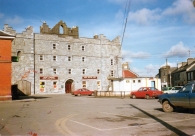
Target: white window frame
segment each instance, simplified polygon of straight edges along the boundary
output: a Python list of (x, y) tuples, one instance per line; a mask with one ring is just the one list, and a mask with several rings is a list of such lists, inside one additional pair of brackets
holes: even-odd
[(82, 86), (83, 88), (87, 88), (87, 81), (82, 81)]
[(111, 70), (110, 73), (111, 77), (114, 77), (114, 70)]
[(55, 54), (53, 57), (53, 61), (57, 61), (57, 56)]
[(40, 61), (44, 61), (44, 55), (39, 55), (39, 59)]
[(53, 68), (53, 74), (57, 74), (57, 68)]
[(70, 56), (68, 56), (68, 61), (72, 61), (72, 57)]
[(69, 50), (71, 50), (71, 45), (69, 44), (67, 48)]
[(112, 65), (114, 65), (114, 60), (112, 58), (110, 61), (111, 66)]
[(44, 69), (42, 68), (40, 68), (39, 71), (40, 74), (43, 74), (44, 73)]
[[(53, 89), (57, 89), (57, 81), (53, 81)], [(54, 85), (54, 83), (55, 83), (55, 84)], [(56, 85), (56, 86), (55, 87), (55, 85)]]
[(85, 57), (82, 57), (82, 62), (85, 62)]
[(68, 69), (68, 74), (72, 74), (72, 69)]
[(82, 74), (85, 75), (86, 73), (86, 69), (82, 69)]
[(97, 69), (97, 74), (100, 74), (100, 69)]
[(57, 49), (57, 45), (55, 44), (53, 44), (53, 48), (52, 46), (53, 50)]
[(82, 52), (83, 51), (85, 51), (85, 46), (83, 44), (81, 47)]

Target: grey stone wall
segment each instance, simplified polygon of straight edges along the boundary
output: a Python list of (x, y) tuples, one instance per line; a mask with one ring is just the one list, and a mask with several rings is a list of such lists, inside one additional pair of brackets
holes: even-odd
[[(19, 62), (12, 62), (12, 84), (16, 83), (21, 80), (28, 80), (31, 84), (31, 94), (50, 93), (65, 93), (65, 85), (66, 81), (70, 79), (73, 80), (73, 88), (76, 89), (83, 87), (82, 81), (86, 81), (86, 86), (88, 89), (97, 90), (107, 91), (110, 82), (109, 82), (108, 78), (111, 74), (111, 69), (114, 73), (114, 78), (122, 77), (122, 66), (121, 47), (119, 37), (117, 37), (111, 41), (107, 39), (103, 34), (99, 35), (93, 38), (84, 38), (86, 37), (75, 38), (67, 36), (68, 37), (61, 37), (57, 35), (53, 34), (43, 34), (33, 33), (33, 27), (27, 27), (25, 32), (20, 33), (16, 33), (16, 37), (13, 42), (12, 51), (12, 56), (17, 56), (20, 51)], [(44, 91), (40, 91), (40, 82), (45, 82), (44, 88), (45, 87)], [(45, 80), (41, 79), (41, 77), (57, 77), (57, 79)], [(83, 79), (83, 76), (90, 76), (97, 77), (97, 79)], [(57, 82), (57, 86), (54, 90), (53, 82)], [(53, 72), (53, 68), (57, 69), (57, 73), (55, 75)], [(97, 81), (100, 81), (101, 86), (97, 87)], [(44, 56), (44, 60), (40, 60), (40, 55)], [(81, 71), (85, 68), (86, 72), (84, 75)], [(43, 70), (43, 74), (40, 73), (40, 68), (44, 69)], [(53, 49), (53, 44), (56, 44), (56, 49)], [(100, 70), (100, 74), (96, 73), (98, 68)], [(57, 57), (56, 61), (53, 60), (53, 56)], [(71, 57), (71, 61), (67, 61), (69, 56)], [(86, 61), (82, 62), (82, 57), (84, 57)], [(71, 74), (67, 73), (70, 68), (71, 70)], [(111, 58), (113, 61), (113, 65), (111, 65)], [(70, 44), (70, 50), (67, 48)], [(82, 46), (84, 46), (84, 51), (82, 50)]]

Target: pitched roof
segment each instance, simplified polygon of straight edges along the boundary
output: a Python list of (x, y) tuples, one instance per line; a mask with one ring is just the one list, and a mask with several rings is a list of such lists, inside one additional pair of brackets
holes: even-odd
[(123, 78), (137, 78), (138, 76), (138, 75), (130, 70), (123, 70)]
[(15, 36), (4, 31), (0, 30), (0, 39), (14, 39), (15, 37)]

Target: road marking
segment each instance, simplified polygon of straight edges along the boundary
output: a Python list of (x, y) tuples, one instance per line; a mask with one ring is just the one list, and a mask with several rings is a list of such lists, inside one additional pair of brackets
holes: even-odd
[(60, 118), (60, 119), (56, 121), (55, 125), (57, 128), (57, 130), (63, 134), (67, 134), (67, 133), (72, 136), (76, 136), (76, 134), (75, 134), (66, 127), (66, 121), (75, 116), (79, 114), (73, 114), (68, 116), (67, 116), (63, 118)]
[[(116, 114), (104, 112), (100, 112), (102, 113), (111, 115), (120, 116), (128, 116), (126, 115), (121, 114), (123, 115), (120, 114)], [(147, 118), (135, 117), (133, 117), (133, 115), (127, 117), (142, 119), (147, 120), (152, 120), (154, 119)], [(118, 118), (117, 116), (116, 118)]]
[[(84, 126), (95, 129), (101, 131), (108, 131), (121, 129), (125, 129), (133, 127), (138, 127), (148, 125), (157, 125), (155, 124), (160, 125), (162, 124), (158, 122), (157, 122), (145, 124), (134, 126), (130, 126), (118, 127), (114, 128), (102, 129), (88, 125), (77, 121), (72, 120), (68, 120), (70, 121)], [(188, 119), (181, 120), (169, 121), (164, 121), (167, 122), (173, 122), (171, 123), (175, 122), (178, 122), (190, 120), (195, 119), (195, 118), (192, 118)]]

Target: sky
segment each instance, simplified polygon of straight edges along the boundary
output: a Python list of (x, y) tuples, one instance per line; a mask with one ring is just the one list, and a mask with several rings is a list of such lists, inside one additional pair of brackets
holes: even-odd
[[(51, 29), (61, 20), (65, 22), (68, 27), (79, 26), (79, 36), (82, 37), (92, 38), (96, 34), (104, 34), (109, 40), (113, 40), (117, 36), (121, 36), (122, 58), (123, 62), (129, 62), (130, 69), (141, 77), (153, 77), (157, 75), (160, 67), (165, 66), (167, 59), (167, 64), (176, 68), (178, 63), (187, 61), (187, 58), (195, 58), (195, 8), (192, 3), (193, 0), (54, 0), (0, 0), (0, 30), (3, 30), (4, 24), (7, 24), (19, 33), (25, 30), (28, 26), (33, 26), (35, 33), (40, 33), (40, 27), (44, 20)], [(124, 26), (126, 21), (126, 27)]]

